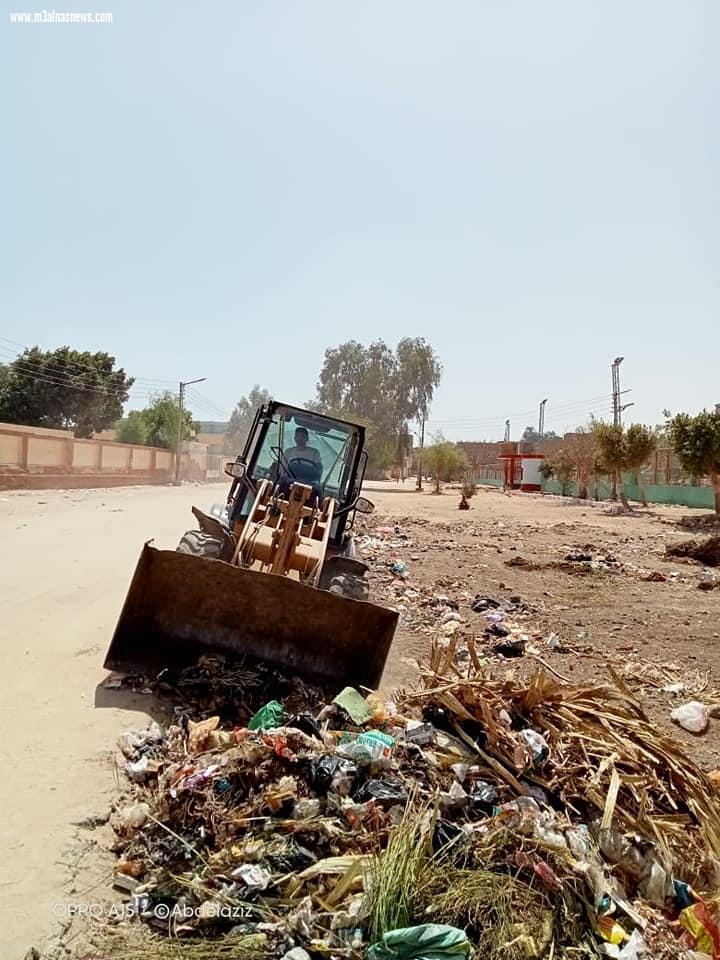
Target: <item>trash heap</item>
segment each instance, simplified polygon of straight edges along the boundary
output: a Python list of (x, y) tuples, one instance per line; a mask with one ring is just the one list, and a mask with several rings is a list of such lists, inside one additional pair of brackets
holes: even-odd
[[(115, 882), (159, 937), (143, 957), (369, 958), (373, 960), (436, 960), (460, 956), (515, 960), (592, 957), (651, 958), (720, 957), (720, 936), (712, 900), (720, 886), (720, 817), (712, 784), (669, 738), (657, 734), (623, 680), (582, 686), (560, 683), (542, 671), (523, 681), (509, 671), (493, 676), (471, 640), (452, 637), (435, 646), (416, 687), (389, 697), (347, 688), (336, 695), (247, 665), (233, 666), (209, 656), (176, 678), (161, 678), (178, 700), (173, 725), (124, 734), (120, 742), (132, 792), (112, 813), (118, 858)], [(116, 960), (136, 957), (116, 946), (106, 952)], [(262, 700), (270, 690), (284, 690), (284, 697)]]

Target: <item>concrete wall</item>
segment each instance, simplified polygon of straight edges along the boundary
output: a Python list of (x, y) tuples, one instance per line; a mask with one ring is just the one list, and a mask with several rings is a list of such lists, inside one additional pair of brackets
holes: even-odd
[(115, 443), (100, 439), (86, 440), (76, 439), (67, 431), (30, 428), (12, 424), (0, 424), (0, 489), (87, 487), (132, 484), (165, 483), (171, 480), (174, 461), (173, 454), (166, 450)]

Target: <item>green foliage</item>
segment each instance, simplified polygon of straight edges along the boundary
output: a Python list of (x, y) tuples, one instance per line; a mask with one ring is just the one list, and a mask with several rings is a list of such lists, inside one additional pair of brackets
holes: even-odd
[(422, 338), (403, 338), (394, 351), (381, 340), (366, 346), (353, 340), (326, 350), (316, 389), (316, 399), (312, 405), (317, 411), (359, 423), (366, 427), (370, 470), (378, 472), (403, 459), (410, 448), (409, 421), (426, 419), (431, 401), (441, 376), (441, 365), (429, 344)]
[(122, 415), (122, 409), (134, 380), (126, 375), (124, 369), (115, 369), (115, 358), (104, 352), (81, 352), (65, 346), (52, 351), (43, 351), (36, 347), (27, 349), (6, 367), (0, 379), (0, 421), (57, 429), (72, 429), (77, 437), (90, 437), (96, 432), (111, 427)]
[(238, 402), (231, 416), (226, 435), (226, 450), (236, 454), (241, 452), (253, 422), (256, 410), (273, 399), (269, 391), (255, 384), (247, 396), (242, 396)]
[[(652, 429), (640, 424), (633, 424), (626, 428), (599, 421), (593, 423), (593, 434), (597, 447), (597, 471), (615, 476), (618, 489), (623, 503), (628, 506), (623, 484), (623, 472), (628, 471), (638, 471), (645, 463), (656, 447), (658, 438)], [(640, 483), (643, 502), (645, 502), (644, 492)]]
[(711, 412), (703, 411), (695, 416), (680, 413), (670, 420), (668, 427), (670, 442), (684, 469), (695, 477), (710, 476), (715, 490), (715, 510), (720, 515), (720, 412), (716, 411)]
[(651, 428), (640, 424), (632, 424), (626, 428), (599, 421), (594, 423), (592, 433), (597, 446), (599, 464), (606, 473), (610, 474), (618, 472), (637, 470), (647, 462), (657, 445), (657, 436)]
[(116, 438), (118, 442), (142, 445), (148, 445), (148, 424), (145, 415), (146, 411), (132, 410), (127, 417), (119, 422), (116, 429)]
[(467, 469), (467, 459), (464, 451), (456, 444), (446, 440), (439, 436), (432, 445), (425, 448), (422, 459), (423, 469), (429, 471), (433, 478), (435, 485), (435, 492), (439, 494), (441, 482), (456, 478)]
[(707, 475), (720, 475), (720, 413), (703, 411), (695, 416), (684, 414), (678, 414), (670, 420), (669, 427), (670, 442), (684, 469), (694, 476), (699, 477)]
[[(117, 437), (120, 442), (141, 444), (170, 449), (175, 448), (177, 442), (179, 410), (177, 397), (168, 391), (155, 396), (147, 407), (139, 411), (133, 411), (117, 427)], [(199, 425), (193, 421), (192, 413), (184, 408), (182, 439), (187, 441), (197, 435)]]
[(567, 451), (563, 449), (558, 451), (542, 465), (541, 471), (544, 476), (548, 474), (555, 477), (561, 485), (563, 496), (569, 495), (570, 485), (575, 472), (575, 465), (572, 458)]
[(640, 424), (632, 424), (625, 430), (625, 448), (626, 470), (638, 470), (645, 465), (657, 447), (657, 435), (652, 429)]
[(557, 439), (559, 438), (558, 434), (553, 431), (547, 431), (541, 435), (533, 426), (527, 426), (522, 435), (522, 440), (526, 442), (538, 442), (544, 439)]

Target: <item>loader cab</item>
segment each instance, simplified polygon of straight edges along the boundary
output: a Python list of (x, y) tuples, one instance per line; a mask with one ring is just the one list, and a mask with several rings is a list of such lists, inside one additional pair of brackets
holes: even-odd
[[(364, 430), (362, 426), (334, 419), (278, 402), (272, 402), (258, 409), (243, 451), (236, 459), (233, 482), (228, 499), (228, 516), (230, 528), (234, 528), (246, 518), (252, 504), (258, 482), (265, 478), (279, 482), (284, 478), (312, 484), (318, 496), (334, 498), (339, 503), (329, 542), (339, 547), (345, 530), (352, 523), (368, 457), (364, 450)], [(298, 429), (307, 433), (306, 453), (295, 446)], [(316, 464), (315, 470), (311, 469), (312, 462)]]

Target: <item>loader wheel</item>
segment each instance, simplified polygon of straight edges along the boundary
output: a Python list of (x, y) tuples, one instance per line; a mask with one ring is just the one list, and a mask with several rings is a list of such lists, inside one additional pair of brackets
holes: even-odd
[(199, 557), (210, 559), (219, 559), (223, 545), (221, 540), (208, 534), (198, 530), (193, 530), (185, 533), (178, 544), (177, 551)]

